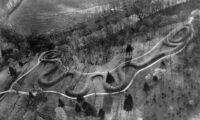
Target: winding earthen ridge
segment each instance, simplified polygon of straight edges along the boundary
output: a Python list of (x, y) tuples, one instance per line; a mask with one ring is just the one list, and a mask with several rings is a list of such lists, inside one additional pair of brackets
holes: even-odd
[[(179, 26), (173, 30), (163, 39), (158, 42), (150, 51), (139, 57), (126, 62), (121, 64), (110, 71), (89, 73), (85, 73), (77, 72), (71, 73), (75, 76), (80, 76), (84, 78), (83, 80), (86, 81), (83, 86), (84, 86), (79, 92), (72, 90), (67, 89), (65, 93), (68, 97), (73, 98), (77, 97), (77, 95), (81, 95), (87, 97), (94, 95), (95, 95), (118, 94), (122, 92), (124, 92), (129, 89), (129, 88), (132, 84), (135, 78), (141, 71), (145, 70), (150, 67), (162, 60), (167, 58), (173, 55), (175, 55), (181, 52), (193, 37), (193, 27), (192, 25), (189, 21), (188, 24), (182, 24), (182, 26)], [(95, 94), (92, 88), (92, 81), (94, 77), (95, 76), (103, 76), (101, 81), (98, 83), (102, 88), (95, 92)], [(59, 61), (59, 58), (55, 55), (51, 58), (49, 55), (57, 54), (56, 53), (56, 51), (51, 51), (54, 53), (48, 52), (46, 52), (43, 56), (41, 60), (42, 61)], [(106, 83), (106, 76), (107, 72), (108, 72), (112, 75), (115, 80), (122, 81), (116, 86), (114, 86)], [(52, 81), (48, 83), (49, 82), (42, 82), (46, 84), (53, 85), (57, 81), (63, 80), (64, 77), (61, 76), (61, 78), (56, 79), (52, 83)], [(180, 32), (183, 32), (183, 35), (178, 36)], [(126, 69), (129, 69), (127, 73)], [(63, 76), (65, 76), (64, 73)]]
[[(193, 33), (192, 29), (190, 25), (187, 25), (183, 27), (177, 31), (176, 29), (175, 33), (169, 33), (165, 39), (161, 40), (161, 41), (157, 46), (153, 48), (151, 52), (142, 57), (131, 61), (128, 65), (130, 68), (131, 65), (132, 69), (132, 73), (126, 74), (125, 72), (126, 78), (125, 76), (126, 80), (121, 80), (124, 81), (122, 84), (116, 87), (111, 86), (106, 84), (104, 84), (104, 87), (105, 91), (112, 94), (112, 93), (116, 93), (120, 91), (125, 91), (130, 87), (134, 80), (137, 75), (142, 71), (150, 67), (163, 59), (167, 58), (168, 57), (173, 54), (177, 54), (183, 50), (188, 42), (192, 39), (193, 35)], [(177, 35), (175, 34), (183, 29), (187, 29), (187, 33), (182, 36), (177, 42), (177, 39), (171, 39), (172, 38), (174, 38), (170, 35)], [(130, 79), (126, 79), (131, 75), (133, 75), (135, 76)], [(119, 67), (118, 69), (121, 69), (127, 65), (123, 64), (125, 65)], [(174, 45), (172, 46), (166, 45), (167, 43), (172, 44)], [(171, 37), (169, 38), (167, 37)], [(136, 66), (138, 67), (135, 67)]]
[[(76, 91), (67, 89), (66, 94), (55, 91), (42, 91), (45, 93), (50, 93), (57, 94), (70, 99), (76, 99), (76, 95), (81, 95), (85, 97), (89, 97), (91, 96), (98, 95), (119, 94), (126, 91), (130, 88), (133, 83), (135, 78), (140, 72), (145, 70), (149, 68), (160, 61), (169, 57), (172, 57), (183, 51), (192, 39), (195, 33), (193, 24), (195, 24), (194, 20), (196, 16), (196, 12), (189, 17), (187, 24), (182, 24), (184, 25), (180, 26), (169, 33), (165, 38), (161, 40), (149, 51), (143, 55), (139, 57), (133, 59), (120, 64), (111, 70), (109, 71), (101, 72), (97, 71), (92, 73), (82, 73), (77, 71), (69, 73), (68, 71), (63, 71), (63, 76), (72, 75), (75, 77), (71, 77), (72, 81), (77, 77), (78, 79), (81, 78), (85, 81), (82, 88)], [(42, 62), (57, 62), (61, 63), (60, 58), (55, 55), (53, 54), (58, 54), (54, 51), (51, 58), (51, 51), (47, 51), (47, 52), (42, 53), (38, 59), (38, 63), (32, 68), (24, 74), (17, 79), (11, 86), (9, 90), (6, 92), (7, 91), (2, 92), (2, 94), (9, 93), (13, 93), (17, 92), (13, 90), (12, 87), (16, 83), (22, 78), (27, 75), (34, 69)], [(108, 72), (112, 75), (115, 80), (120, 79), (121, 82), (116, 86), (107, 84), (105, 79)], [(95, 86), (100, 86), (98, 90), (94, 92), (93, 88), (93, 82), (95, 78), (95, 76), (99, 76), (103, 79), (99, 80), (97, 85), (95, 83)], [(66, 80), (61, 77), (61, 79), (54, 79), (57, 81), (64, 80)], [(184, 34), (180, 37), (178, 33), (183, 32)], [(18, 94), (27, 94), (26, 92), (22, 93), (24, 91), (20, 91), (22, 92)], [(50, 81), (42, 81), (46, 84)], [(200, 11), (197, 11), (199, 16), (200, 15)], [(51, 80), (50, 85), (54, 84)], [(63, 66), (63, 64), (59, 64), (59, 66)], [(49, 53), (50, 55), (50, 56), (46, 57)], [(54, 70), (54, 68), (51, 69)]]
[[(92, 87), (92, 79), (90, 75), (81, 74), (76, 72), (74, 72), (73, 75), (74, 76), (73, 79), (75, 81), (79, 81), (78, 79), (84, 80), (84, 84), (80, 86), (82, 86), (84, 87), (81, 87), (79, 91), (75, 90), (77, 91), (68, 89), (65, 90), (65, 94), (70, 97), (77, 97), (79, 95), (84, 96), (93, 92)], [(81, 85), (77, 85), (79, 86)]]

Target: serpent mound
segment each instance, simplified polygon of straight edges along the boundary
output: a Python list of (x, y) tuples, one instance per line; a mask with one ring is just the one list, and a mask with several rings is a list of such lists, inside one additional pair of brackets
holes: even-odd
[[(5, 88), (0, 94), (0, 120), (33, 120), (68, 120), (81, 119), (86, 120), (91, 119), (112, 120), (116, 119), (123, 120), (157, 120), (176, 120), (189, 119), (198, 110), (199, 100), (199, 81), (195, 80), (200, 76), (198, 71), (199, 69), (198, 54), (199, 47), (198, 34), (197, 24), (198, 26), (198, 19), (194, 11), (187, 21), (182, 22), (176, 26), (165, 36), (158, 39), (148, 51), (137, 57), (133, 57), (131, 56), (136, 48), (129, 45), (122, 59), (116, 59), (115, 57), (105, 65), (100, 66), (96, 65), (93, 66), (94, 72), (85, 72), (80, 68), (70, 68), (69, 65), (64, 64), (61, 59), (62, 55), (62, 51), (54, 50), (43, 52), (37, 57), (37, 61), (33, 60), (35, 64), (34, 65), (30, 64), (31, 68), (23, 69), (9, 85), (8, 89)], [(9, 68), (10, 74), (16, 74), (16, 70)], [(83, 67), (87, 67), (87, 65), (82, 64)], [(145, 47), (148, 45), (142, 45)]]

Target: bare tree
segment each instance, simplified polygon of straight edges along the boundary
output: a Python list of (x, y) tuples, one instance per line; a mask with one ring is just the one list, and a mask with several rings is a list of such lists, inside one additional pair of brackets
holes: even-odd
[(163, 6), (163, 5), (162, 1), (146, 0), (124, 0), (123, 3), (123, 9), (127, 12), (127, 16), (128, 15), (136, 14), (138, 17), (140, 22), (141, 21), (145, 18), (143, 17), (145, 17), (160, 10)]
[(132, 5), (131, 10), (133, 13), (137, 15), (140, 21), (142, 21), (145, 16), (149, 14), (151, 6), (151, 4), (152, 0), (138, 0), (134, 1), (131, 5)]

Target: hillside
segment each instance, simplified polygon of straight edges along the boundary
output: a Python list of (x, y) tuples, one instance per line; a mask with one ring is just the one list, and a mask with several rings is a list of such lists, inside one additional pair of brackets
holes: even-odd
[[(96, 6), (108, 5), (108, 1), (102, 0), (96, 0), (92, 2), (88, 0), (58, 0), (42, 0), (33, 1), (25, 0), (20, 5), (9, 17), (9, 20), (20, 23), (18, 28), (23, 29), (31, 34), (24, 34), (17, 28), (9, 23), (10, 21), (1, 21), (0, 28), (0, 120), (108, 120), (196, 120), (200, 119), (199, 112), (200, 89), (199, 88), (200, 65), (199, 61), (200, 51), (199, 33), (200, 27), (200, 0), (191, 0), (183, 3), (166, 6), (168, 4), (161, 2), (149, 2), (149, 0), (126, 0), (121, 3), (117, 1), (110, 3), (109, 9), (105, 9), (100, 12), (94, 13), (89, 12), (90, 16), (86, 16), (82, 11), (86, 13)], [(67, 27), (61, 21), (72, 15), (79, 17), (76, 19), (71, 20), (77, 23)], [(54, 9), (58, 4), (67, 5), (70, 10), (71, 15), (59, 9)], [(47, 20), (40, 24), (35, 16), (46, 16)], [(47, 22), (53, 15), (57, 23)], [(50, 31), (44, 24), (51, 28), (58, 27), (58, 29)], [(48, 32), (41, 32), (40, 29), (44, 29)], [(71, 24), (68, 20), (65, 24)]]

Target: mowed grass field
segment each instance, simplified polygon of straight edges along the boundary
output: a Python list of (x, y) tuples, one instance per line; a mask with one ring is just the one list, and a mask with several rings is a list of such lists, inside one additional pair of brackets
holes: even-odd
[(76, 15), (71, 14), (72, 11), (88, 9), (95, 6), (99, 6), (107, 4), (114, 0), (33, 0), (24, 0), (21, 5), (17, 8), (9, 18), (9, 21), (15, 28), (18, 32), (26, 34), (32, 32), (45, 32), (50, 31), (53, 29), (60, 29), (68, 27), (68, 26), (74, 24), (71, 22), (81, 21), (85, 16), (84, 17), (79, 14), (74, 14)]

